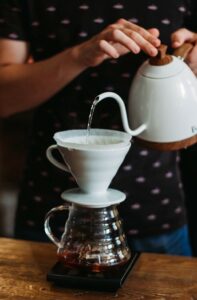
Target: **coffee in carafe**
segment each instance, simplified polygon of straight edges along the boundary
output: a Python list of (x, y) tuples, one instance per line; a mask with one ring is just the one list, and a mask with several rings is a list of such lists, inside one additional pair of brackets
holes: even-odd
[(60, 241), (57, 253), (59, 260), (63, 262), (66, 267), (89, 270), (93, 272), (99, 272), (123, 265), (130, 257), (130, 251), (127, 245), (125, 236), (122, 227), (122, 223), (115, 205), (101, 208), (90, 208), (84, 207), (74, 204), (68, 207), (70, 208), (65, 207), (65, 210), (69, 209), (69, 215), (65, 225), (65, 229)]

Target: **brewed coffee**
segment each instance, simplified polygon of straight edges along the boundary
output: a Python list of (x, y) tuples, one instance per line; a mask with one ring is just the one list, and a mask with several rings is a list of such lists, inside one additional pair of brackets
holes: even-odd
[[(106, 270), (110, 270), (112, 268), (117, 268), (121, 266), (129, 260), (131, 255), (130, 251), (127, 245), (126, 239), (122, 227), (122, 223), (116, 206), (111, 206), (99, 208), (95, 208), (83, 207), (79, 205), (73, 204), (69, 207), (69, 215), (65, 226), (65, 230), (58, 244), (58, 252), (57, 250), (58, 259), (63, 262), (66, 267), (74, 268), (78, 268), (94, 272), (102, 272)], [(47, 217), (49, 218), (52, 216), (53, 212)], [(46, 223), (46, 228), (50, 229)], [(64, 210), (68, 210), (66, 206)], [(63, 208), (61, 205), (61, 211)]]

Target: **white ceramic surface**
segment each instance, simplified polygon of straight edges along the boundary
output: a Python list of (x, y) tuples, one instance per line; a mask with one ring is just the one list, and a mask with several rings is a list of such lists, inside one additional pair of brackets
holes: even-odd
[(172, 61), (169, 63), (165, 65), (159, 65), (161, 66), (155, 65), (151, 65), (149, 62), (149, 60), (147, 60), (142, 64), (138, 70), (138, 73), (146, 77), (158, 79), (175, 76), (181, 72), (182, 72), (186, 65), (184, 64), (182, 60), (174, 56), (172, 56)]
[[(67, 143), (64, 133), (64, 144), (57, 139), (58, 134), (55, 134), (57, 145), (51, 145), (47, 150), (46, 154), (49, 161), (57, 167), (72, 174), (81, 190), (83, 192), (91, 194), (104, 194), (108, 188), (113, 178), (117, 172), (125, 157), (131, 145), (130, 140), (130, 135), (127, 134), (127, 138), (125, 141), (125, 135), (123, 132), (124, 139), (121, 143), (119, 140), (122, 133), (113, 131), (113, 137), (117, 136), (120, 145), (118, 147), (114, 142), (113, 138), (113, 144), (109, 143), (103, 145), (99, 144), (99, 147), (92, 144), (81, 144), (77, 143), (73, 145), (73, 139), (71, 143)], [(54, 157), (52, 152), (57, 149), (58, 149), (62, 156), (64, 163), (57, 161)], [(78, 137), (78, 130), (75, 131), (67, 131), (69, 138), (69, 140), (74, 133)], [(103, 136), (104, 130), (100, 130), (102, 131), (101, 138), (103, 142)], [(83, 130), (83, 133), (86, 133), (86, 130)], [(99, 130), (97, 128), (97, 133)], [(71, 136), (70, 134), (72, 132)]]
[(53, 137), (58, 145), (63, 147), (67, 147), (71, 149), (81, 149), (79, 150), (86, 149), (90, 150), (97, 149), (112, 149), (122, 147), (126, 145), (131, 141), (132, 137), (131, 135), (125, 132), (114, 130), (103, 129), (99, 129), (91, 128), (89, 134), (86, 129), (66, 130), (67, 131), (56, 132)]
[(96, 208), (107, 207), (111, 205), (115, 205), (120, 203), (124, 201), (126, 197), (126, 196), (123, 192), (109, 188), (105, 193), (99, 194), (92, 194), (82, 193), (80, 189), (78, 188), (74, 188), (76, 189), (72, 189), (64, 191), (61, 195), (62, 199), (67, 201), (68, 202), (74, 203), (83, 206), (87, 206), (91, 208)]
[(160, 66), (150, 66), (146, 61), (141, 67), (137, 73), (133, 81), (129, 95), (129, 102), (128, 113), (131, 127), (136, 127), (142, 124), (146, 124), (148, 128), (139, 135), (139, 137), (147, 141), (160, 142), (174, 142), (186, 139), (196, 134), (197, 134), (197, 80), (190, 68), (182, 61), (175, 57), (173, 57), (173, 62), (168, 65)]

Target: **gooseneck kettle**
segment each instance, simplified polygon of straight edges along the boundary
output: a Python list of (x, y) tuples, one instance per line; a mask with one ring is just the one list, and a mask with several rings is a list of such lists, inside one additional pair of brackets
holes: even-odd
[(193, 72), (184, 61), (185, 58), (193, 46), (187, 42), (171, 55), (166, 54), (167, 46), (161, 45), (158, 51), (158, 55), (145, 61), (138, 70), (131, 84), (128, 102), (128, 112), (129, 122), (127, 118), (127, 114), (124, 102), (117, 94), (109, 92), (103, 93), (96, 97), (96, 101), (98, 102), (107, 97), (113, 98), (119, 103), (124, 130), (134, 136), (136, 140), (145, 146), (151, 148), (165, 151), (170, 150), (176, 150), (185, 148), (197, 142), (197, 80)]

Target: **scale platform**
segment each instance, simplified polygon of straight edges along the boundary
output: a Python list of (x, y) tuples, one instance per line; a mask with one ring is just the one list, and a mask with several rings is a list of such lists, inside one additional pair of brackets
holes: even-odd
[(124, 265), (112, 271), (98, 272), (93, 272), (82, 270), (76, 269), (66, 268), (62, 262), (57, 262), (50, 271), (47, 275), (47, 280), (52, 282), (57, 285), (69, 288), (80, 289), (93, 290), (111, 292), (116, 292), (123, 284), (129, 273), (134, 266), (139, 256), (139, 253), (133, 253), (129, 261)]

